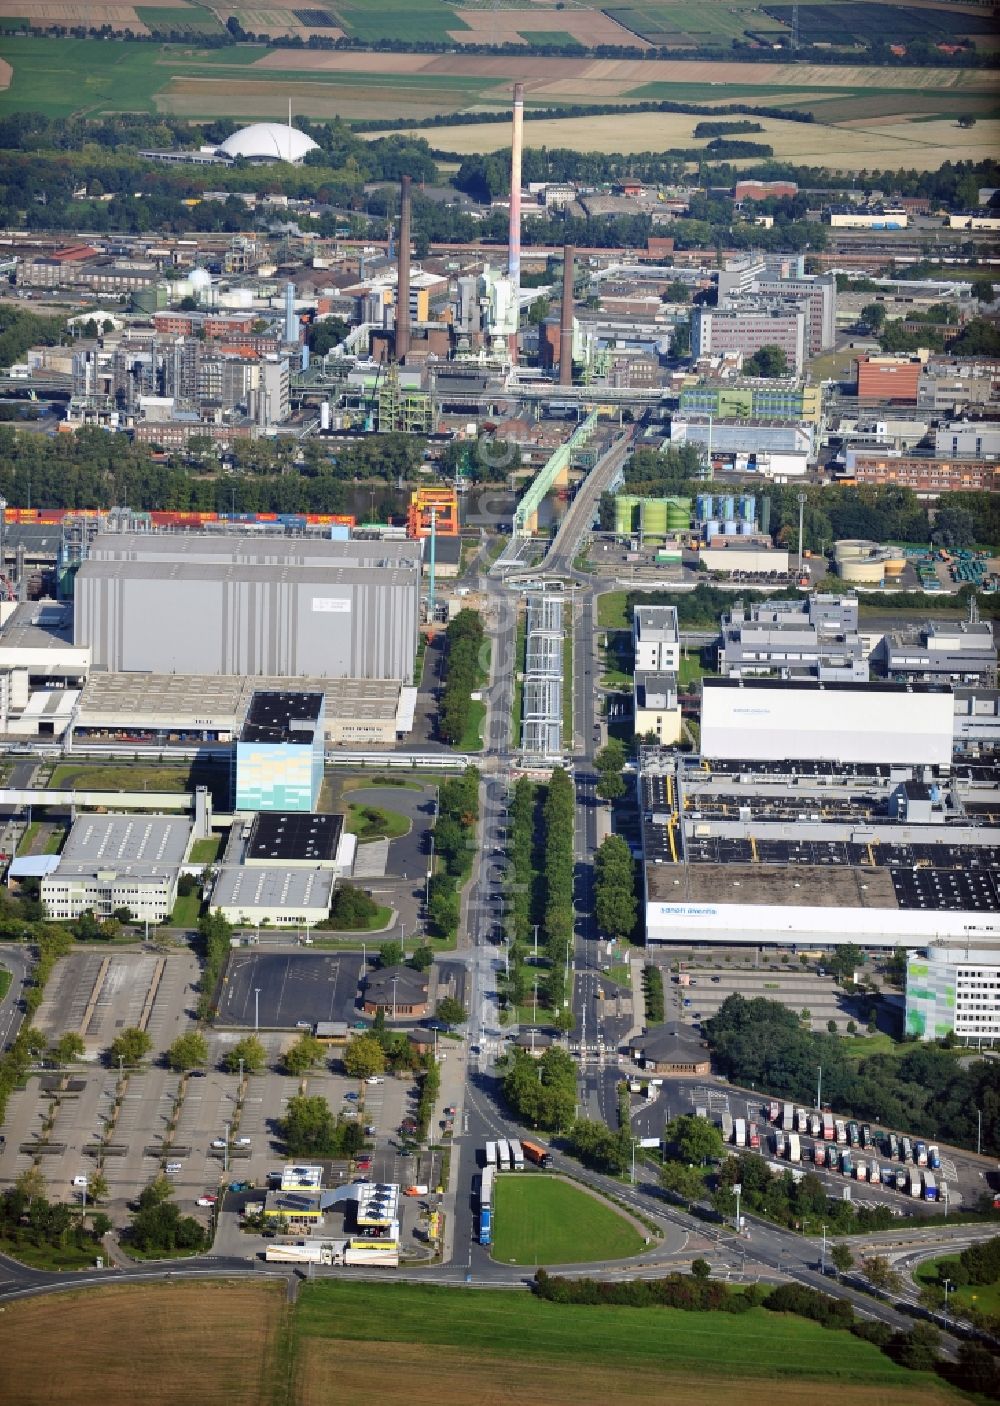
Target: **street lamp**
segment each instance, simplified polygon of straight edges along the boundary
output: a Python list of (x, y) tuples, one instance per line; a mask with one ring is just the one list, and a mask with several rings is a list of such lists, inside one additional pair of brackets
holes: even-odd
[(261, 988), (254, 988), (255, 1002), (255, 1032), (259, 1032), (259, 997)]
[(740, 1201), (742, 1190), (742, 1183), (736, 1183), (733, 1187), (736, 1199), (736, 1227), (737, 1233), (740, 1233), (741, 1226), (740, 1211)]
[(948, 1302), (949, 1294), (955, 1287), (950, 1278), (946, 1278), (943, 1282), (945, 1297), (944, 1311), (946, 1318), (948, 1314)]

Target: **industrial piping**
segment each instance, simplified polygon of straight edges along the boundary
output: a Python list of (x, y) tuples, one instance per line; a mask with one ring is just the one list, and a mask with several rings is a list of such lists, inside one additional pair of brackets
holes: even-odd
[(518, 355), (518, 331), (520, 308), (521, 222), (521, 202), (524, 90), (524, 83), (518, 82), (514, 84), (513, 99), (513, 111), (510, 197), (508, 274), (512, 287), (514, 329), (509, 338), (509, 349), (512, 361), (516, 363)]
[(401, 180), (400, 230), (398, 257), (395, 342), (396, 361), (402, 360), (409, 350), (411, 335), (410, 310), (411, 180), (410, 175), (402, 175)]
[(560, 329), (559, 362), (559, 386), (571, 386), (573, 379), (573, 325), (574, 303), (574, 275), (575, 253), (573, 246), (566, 245), (563, 251), (564, 264)]

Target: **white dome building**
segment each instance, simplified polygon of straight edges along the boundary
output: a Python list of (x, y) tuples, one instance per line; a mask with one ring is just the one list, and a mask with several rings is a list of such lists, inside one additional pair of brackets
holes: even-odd
[(233, 159), (241, 157), (250, 160), (267, 160), (300, 163), (310, 151), (318, 149), (318, 144), (305, 134), (295, 129), (289, 124), (274, 122), (264, 122), (250, 125), (230, 135), (217, 149), (219, 155)]

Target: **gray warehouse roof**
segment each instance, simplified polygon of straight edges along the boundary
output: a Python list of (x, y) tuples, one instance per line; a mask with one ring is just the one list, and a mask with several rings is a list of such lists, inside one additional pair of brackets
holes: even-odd
[(411, 540), (335, 540), (320, 537), (292, 538), (277, 536), (248, 538), (243, 535), (171, 533), (102, 533), (94, 540), (89, 552), (90, 561), (133, 561), (150, 563), (158, 561), (210, 564), (250, 563), (276, 566), (411, 567), (421, 558), (421, 543)]
[[(275, 676), (247, 678), (235, 675), (146, 674), (109, 672), (92, 674), (81, 692), (78, 719), (80, 725), (105, 725), (110, 721), (125, 719), (135, 725), (189, 725), (199, 720), (209, 720), (217, 726), (228, 722), (234, 730), (247, 713), (252, 694), (259, 690), (280, 690), (288, 687), (288, 679)], [(324, 693), (326, 723), (334, 719), (364, 720), (394, 718), (398, 708), (401, 686), (398, 680), (296, 677), (296, 686), (309, 693)]]
[(89, 814), (76, 819), (60, 858), (56, 874), (81, 876), (108, 870), (158, 878), (175, 870), (184, 862), (193, 826), (188, 818), (159, 815)]
[(212, 897), (212, 907), (238, 908), (248, 913), (255, 908), (270, 909), (329, 908), (332, 899), (335, 877), (330, 868), (307, 869), (295, 868), (230, 867), (220, 871)]

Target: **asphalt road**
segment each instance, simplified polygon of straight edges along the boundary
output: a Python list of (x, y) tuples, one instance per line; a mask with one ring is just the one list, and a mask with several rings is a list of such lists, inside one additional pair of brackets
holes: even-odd
[(0, 1049), (4, 1048), (15, 1039), (25, 1016), (19, 1005), (25, 995), (25, 983), (33, 960), (31, 949), (21, 945), (5, 944), (0, 947), (0, 965), (11, 971), (12, 979), (7, 993), (0, 1002)]

